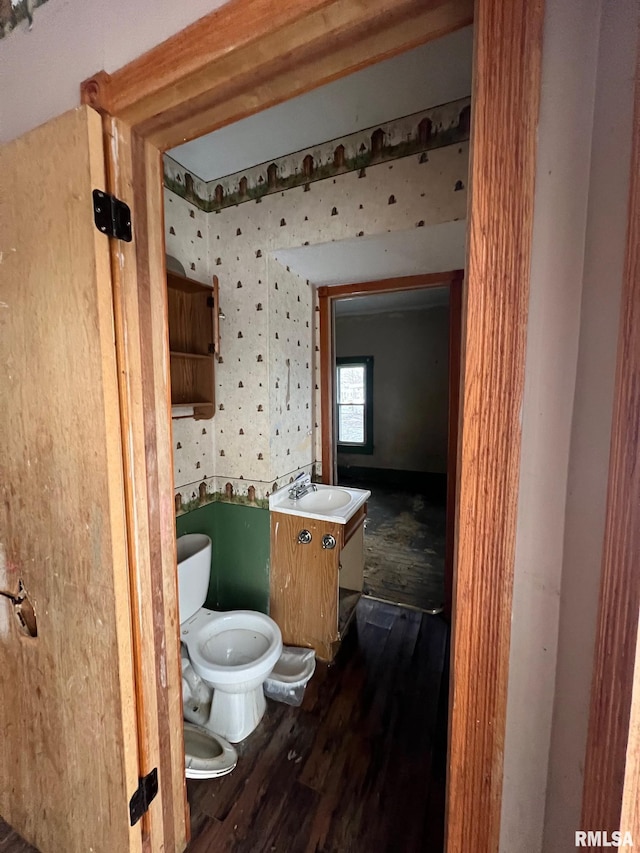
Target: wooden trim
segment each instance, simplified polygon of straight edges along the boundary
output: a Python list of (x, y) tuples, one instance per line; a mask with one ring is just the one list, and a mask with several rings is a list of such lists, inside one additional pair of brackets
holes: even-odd
[(213, 275), (212, 279), (213, 289), (214, 308), (213, 311), (213, 338), (214, 352), (217, 358), (220, 356), (220, 317), (219, 288), (219, 280), (217, 275)]
[(640, 839), (640, 706), (639, 614), (640, 606), (640, 466), (638, 462), (640, 411), (640, 55), (639, 51), (633, 128), (628, 225), (618, 347), (608, 491), (599, 610), (586, 755), (581, 827), (591, 829), (631, 831), (636, 842)]
[(370, 0), (364, 10), (361, 3), (338, 0), (260, 0), (232, 0), (110, 76), (102, 71), (82, 85), (82, 100), (100, 111), (122, 118), (162, 151), (383, 59), (472, 23), (473, 0)]
[(640, 836), (640, 631), (638, 631), (635, 654), (635, 664), (633, 676), (633, 688), (629, 722), (624, 783), (620, 827), (623, 832), (630, 831), (634, 840)]
[[(152, 769), (155, 756), (152, 744), (157, 737), (156, 721), (153, 714), (149, 715), (145, 701), (145, 694), (149, 689), (139, 675), (148, 671), (145, 661), (142, 639), (144, 628), (140, 618), (143, 605), (137, 580), (145, 570), (139, 564), (139, 556), (148, 541), (148, 534), (144, 526), (144, 515), (137, 526), (133, 522), (136, 500), (135, 495), (137, 480), (132, 468), (134, 459), (141, 450), (140, 446), (134, 446), (131, 440), (127, 440), (131, 435), (131, 412), (138, 389), (131, 388), (130, 376), (140, 377), (139, 363), (132, 361), (137, 354), (133, 352), (127, 360), (128, 373), (124, 364), (124, 342), (128, 335), (128, 326), (135, 322), (135, 314), (127, 310), (126, 272), (135, 270), (135, 257), (134, 244), (123, 244), (113, 241), (110, 245), (116, 351), (118, 371), (120, 413), (123, 439), (124, 484), (132, 619), (132, 638), (136, 677), (136, 696), (140, 774), (144, 775)], [(116, 176), (122, 171), (124, 158), (117, 159), (113, 156), (119, 145), (117, 124), (106, 117), (103, 122), (106, 160), (106, 191), (116, 194), (121, 182)], [(148, 850), (149, 838), (149, 828), (145, 817), (143, 825), (143, 847)], [(124, 252), (125, 264), (119, 264)]]
[(410, 276), (388, 278), (374, 281), (361, 282), (342, 285), (322, 286), (318, 288), (318, 296), (329, 296), (334, 299), (349, 296), (355, 296), (376, 293), (399, 291), (446, 285), (451, 282), (462, 278), (463, 274), (462, 269), (440, 273), (422, 274)]
[(640, 632), (638, 632), (638, 640), (635, 653), (635, 667), (633, 677), (633, 690), (628, 731), (625, 772), (620, 827), (623, 832), (629, 831), (636, 840), (640, 835)]
[(499, 840), (519, 473), (521, 425), (536, 159), (536, 139), (540, 91), (543, 3), (527, 0), (479, 0), (474, 28), (475, 37), (468, 246), (463, 339), (462, 415), (458, 477), (458, 513), (452, 648), (451, 724), (447, 820), (447, 853), (498, 850)]
[(455, 552), (456, 506), (459, 423), (460, 416), (461, 364), (462, 294), (463, 272), (451, 280), (449, 290), (449, 362), (447, 464), (446, 531), (445, 539), (444, 614), (446, 618), (451, 618), (453, 598), (453, 577)]
[(364, 523), (367, 512), (367, 504), (364, 504), (347, 522), (343, 527), (342, 531), (342, 548), (348, 543), (355, 533), (358, 528)]
[[(542, 2), (477, 0), (476, 8), (469, 247), (465, 341), (465, 375), (459, 480), (459, 535), (454, 595), (452, 699), (447, 819), (448, 853), (490, 853), (498, 848), (520, 445), (519, 417), (523, 384), (542, 30)], [(149, 234), (135, 245), (141, 290), (136, 310), (147, 311), (145, 300), (164, 299), (164, 276), (157, 268), (164, 249), (160, 228), (160, 205), (154, 210), (148, 200), (148, 180), (161, 180), (156, 153), (472, 22), (471, 0), (426, 3), (422, 0), (292, 0), (232, 0), (214, 14), (115, 74), (96, 76), (83, 88), (84, 101), (125, 121), (149, 144), (126, 176), (145, 215), (133, 220)], [(162, 536), (173, 538), (173, 527), (165, 508), (172, 497), (169, 463), (159, 472), (165, 460), (160, 445), (166, 434), (162, 413), (155, 433), (145, 397), (130, 396), (137, 440), (144, 425), (151, 430), (151, 447), (145, 450), (139, 489), (149, 488), (149, 495), (136, 498), (136, 510), (149, 516), (142, 526), (153, 540), (148, 546), (152, 553)], [(161, 573), (165, 591), (164, 612), (155, 613), (153, 641), (172, 633), (176, 625), (175, 567), (163, 555)], [(151, 355), (156, 393), (166, 385), (166, 356), (159, 347)], [(174, 790), (174, 804), (178, 805), (182, 791)], [(199, 27), (203, 44), (193, 40)], [(150, 146), (156, 147), (153, 169)], [(163, 517), (159, 529), (153, 516)], [(152, 381), (145, 372), (141, 383)]]
[(122, 428), (134, 654), (137, 678), (138, 729), (141, 775), (157, 766), (161, 791), (142, 821), (145, 850), (184, 849), (189, 825), (186, 809), (181, 691), (174, 688), (182, 682), (178, 633), (166, 627), (178, 625), (172, 449), (170, 414), (166, 282), (162, 210), (162, 173), (159, 152), (132, 133), (125, 123), (106, 117), (103, 121), (107, 166), (107, 191), (127, 200), (131, 207), (136, 239), (130, 244), (113, 241), (111, 248), (115, 327)]

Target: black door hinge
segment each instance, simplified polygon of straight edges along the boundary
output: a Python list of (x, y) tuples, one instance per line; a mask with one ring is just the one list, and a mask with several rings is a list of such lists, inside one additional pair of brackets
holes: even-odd
[(94, 221), (99, 231), (111, 237), (127, 242), (132, 242), (132, 228), (130, 207), (115, 197), (95, 189), (93, 195)]
[(131, 826), (134, 826), (148, 810), (151, 802), (158, 793), (158, 772), (156, 767), (149, 774), (139, 779), (139, 786), (132, 796), (129, 803), (130, 819)]
[(208, 296), (207, 299), (207, 306), (211, 308), (215, 308), (215, 302), (213, 296)]
[(215, 354), (215, 344), (213, 343), (209, 343), (208, 346), (208, 352), (211, 354)]

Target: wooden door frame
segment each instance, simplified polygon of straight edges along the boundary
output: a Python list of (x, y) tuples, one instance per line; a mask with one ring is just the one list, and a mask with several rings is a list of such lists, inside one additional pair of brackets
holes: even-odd
[(336, 478), (337, 452), (335, 438), (335, 391), (334, 387), (335, 369), (335, 344), (334, 315), (335, 303), (341, 299), (374, 294), (398, 292), (447, 286), (449, 290), (449, 332), (447, 478), (444, 611), (448, 618), (451, 614), (453, 587), (453, 565), (455, 545), (455, 512), (459, 424), (460, 368), (463, 269), (451, 271), (390, 278), (344, 285), (321, 286), (317, 288), (320, 322), (319, 346), (320, 350), (320, 403), (322, 483), (333, 484)]
[(599, 604), (584, 780), (581, 826), (586, 829), (631, 832), (635, 843), (640, 841), (640, 581), (638, 575), (640, 556), (640, 525), (637, 520), (640, 503), (640, 465), (638, 461), (638, 426), (640, 420), (640, 47), (637, 56), (627, 235), (623, 280), (612, 425), (611, 450)]
[(82, 85), (82, 100), (103, 113), (110, 190), (132, 205), (134, 244), (113, 249), (117, 342), (123, 409), (129, 538), (136, 551), (131, 569), (134, 594), (134, 631), (141, 682), (141, 753), (160, 766), (161, 786), (175, 786), (160, 799), (179, 806), (165, 815), (152, 802), (149, 849), (181, 849), (184, 817), (178, 814), (184, 791), (181, 762), (182, 733), (170, 730), (182, 702), (168, 686), (179, 682), (177, 603), (162, 209), (161, 151), (474, 22), (473, 108), (463, 345), (464, 419), (459, 443), (457, 556), (454, 596), (452, 690), (447, 811), (447, 848), (450, 853), (497, 851), (499, 836), (520, 449), (520, 415), (523, 392), (543, 16), (543, 2), (486, 0), (469, 0), (259, 0), (233, 0), (113, 74), (100, 72)]

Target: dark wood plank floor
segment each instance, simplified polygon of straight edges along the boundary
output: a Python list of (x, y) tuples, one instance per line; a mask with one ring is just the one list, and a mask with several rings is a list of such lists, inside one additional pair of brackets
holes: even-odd
[[(332, 667), (319, 664), (299, 709), (269, 701), (266, 715), (258, 729), (240, 746), (237, 770), (220, 780), (187, 782), (193, 831), (187, 853), (275, 853), (280, 850), (289, 853), (424, 853), (443, 852), (449, 627), (440, 617), (364, 598), (358, 604), (356, 617)], [(0, 821), (0, 853), (38, 853)]]
[(3, 853), (38, 853), (38, 850), (25, 841), (4, 821), (0, 817), (0, 850)]
[(188, 853), (231, 851), (235, 853), (342, 853), (366, 851), (443, 852), (443, 839), (447, 708), (445, 663), (448, 655), (448, 625), (438, 617), (364, 598), (358, 606), (355, 622), (333, 666), (319, 665), (299, 709), (272, 702), (258, 730), (239, 746), (238, 768), (227, 778), (207, 782), (189, 781), (188, 790), (192, 813), (192, 838)]

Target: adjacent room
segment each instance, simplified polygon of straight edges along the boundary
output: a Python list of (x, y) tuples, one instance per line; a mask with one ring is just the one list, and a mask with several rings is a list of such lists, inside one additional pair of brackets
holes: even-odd
[(435, 613), (442, 608), (445, 599), (444, 582), (449, 394), (449, 288), (445, 286), (340, 299), (335, 304), (337, 467), (339, 483), (370, 488), (365, 546), (364, 594)]

